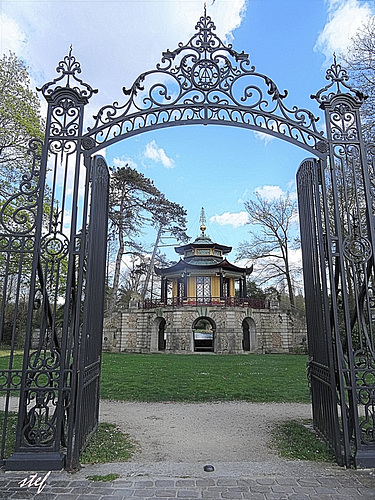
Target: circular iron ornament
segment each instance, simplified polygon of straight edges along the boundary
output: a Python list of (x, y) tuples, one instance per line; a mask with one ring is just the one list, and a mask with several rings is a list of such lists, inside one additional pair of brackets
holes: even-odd
[(205, 59), (195, 64), (192, 69), (192, 77), (193, 81), (197, 87), (205, 91), (213, 89), (218, 84), (220, 75), (219, 69), (217, 65), (212, 61)]
[(82, 145), (83, 149), (88, 150), (89, 150), (96, 146), (96, 142), (93, 138), (89, 137), (84, 137), (82, 140)]
[(43, 237), (41, 243), (41, 257), (47, 260), (53, 258), (51, 259), (59, 260), (63, 258), (68, 254), (69, 240), (64, 234), (60, 233), (52, 233), (54, 234), (49, 234)]
[(318, 151), (322, 153), (327, 153), (329, 151), (329, 147), (327, 142), (323, 141), (318, 141), (315, 146), (317, 150)]
[(362, 237), (354, 236), (348, 236), (344, 241), (344, 253), (345, 257), (355, 263), (360, 263), (368, 260), (372, 254), (370, 242), (366, 238)]

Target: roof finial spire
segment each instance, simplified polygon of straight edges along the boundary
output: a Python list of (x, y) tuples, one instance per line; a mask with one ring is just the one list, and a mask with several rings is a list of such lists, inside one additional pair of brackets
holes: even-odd
[(202, 234), (200, 235), (203, 237), (205, 237), (206, 223), (206, 219), (205, 214), (204, 207), (201, 208), (200, 223), (200, 229)]

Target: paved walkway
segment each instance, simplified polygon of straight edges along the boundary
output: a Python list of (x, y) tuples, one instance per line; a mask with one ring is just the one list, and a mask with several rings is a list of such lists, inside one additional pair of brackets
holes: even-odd
[[(243, 499), (268, 500), (375, 500), (375, 470), (346, 470), (333, 465), (288, 461), (276, 463), (244, 462), (214, 464), (214, 472), (205, 472), (202, 464), (174, 463), (161, 463), (143, 464), (134, 462), (122, 464), (109, 464), (85, 467), (75, 474), (64, 472), (38, 473), (38, 484), (30, 486), (30, 472), (0, 472), (0, 500), (23, 499), (51, 500), (60, 499), (70, 500), (171, 499)], [(109, 473), (116, 473), (121, 476), (113, 482), (91, 481), (86, 476), (97, 475), (105, 475)]]

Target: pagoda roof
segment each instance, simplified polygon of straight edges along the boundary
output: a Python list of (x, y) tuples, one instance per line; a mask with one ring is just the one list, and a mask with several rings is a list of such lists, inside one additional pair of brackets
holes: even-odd
[(169, 267), (161, 268), (154, 266), (156, 274), (162, 276), (181, 273), (187, 271), (195, 271), (200, 270), (204, 271), (217, 269), (218, 271), (234, 272), (232, 273), (250, 275), (253, 270), (253, 266), (244, 268), (234, 265), (225, 259), (215, 259), (215, 257), (209, 256), (202, 256), (202, 258), (196, 259), (193, 261), (188, 262), (185, 260), (181, 259), (175, 264)]
[(192, 242), (174, 248), (177, 254), (184, 255), (185, 251), (200, 248), (206, 248), (217, 249), (221, 251), (223, 255), (230, 253), (233, 247), (213, 242), (209, 236), (205, 234), (206, 228), (206, 219), (203, 206), (201, 212), (200, 222), (201, 222), (200, 228), (201, 234)]
[(215, 248), (222, 251), (223, 254), (227, 254), (232, 251), (232, 247), (213, 242), (209, 237), (204, 234), (197, 237), (194, 241), (181, 246), (175, 247), (175, 252), (179, 254), (183, 255), (186, 250), (204, 247), (205, 248)]

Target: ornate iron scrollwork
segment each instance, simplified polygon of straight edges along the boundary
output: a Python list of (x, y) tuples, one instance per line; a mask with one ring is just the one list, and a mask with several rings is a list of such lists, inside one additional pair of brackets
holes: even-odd
[(367, 97), (359, 90), (346, 83), (349, 81), (349, 76), (346, 69), (341, 66), (337, 61), (336, 53), (334, 56), (334, 61), (330, 67), (326, 72), (325, 78), (331, 82), (319, 90), (316, 94), (312, 94), (311, 98), (316, 100), (322, 107), (326, 103), (330, 102), (332, 98), (338, 95), (345, 95), (345, 91), (350, 91), (350, 93), (354, 95), (355, 102), (359, 105), (361, 105)]
[[(98, 92), (98, 90), (93, 88), (88, 84), (83, 82), (77, 75), (81, 73), (81, 68), (80, 64), (72, 54), (72, 46), (71, 46), (68, 54), (63, 60), (59, 62), (55, 71), (61, 75), (55, 78), (54, 80), (43, 85), (41, 88), (37, 88), (38, 91), (41, 91), (46, 100), (50, 101), (56, 93), (56, 91), (68, 89), (73, 90), (78, 97), (85, 102)], [(69, 99), (66, 99), (64, 107), (66, 109), (70, 108)], [(58, 82), (64, 83), (64, 85), (57, 85)]]
[(210, 17), (203, 15), (196, 26), (196, 32), (185, 46), (181, 42), (174, 51), (168, 50), (162, 53), (161, 62), (157, 64), (155, 69), (140, 75), (130, 89), (122, 89), (128, 99), (123, 105), (116, 103), (102, 107), (95, 117), (95, 125), (87, 132), (85, 140), (89, 137), (95, 140), (92, 152), (119, 140), (142, 132), (147, 129), (161, 128), (170, 125), (199, 123), (204, 124), (223, 124), (239, 126), (256, 130), (274, 135), (298, 144), (320, 156), (325, 156), (327, 152), (323, 133), (318, 131), (316, 125), (318, 119), (309, 110), (296, 107), (288, 108), (283, 101), (289, 92), (280, 92), (275, 82), (267, 76), (256, 71), (250, 62), (248, 54), (236, 52), (231, 45), (225, 45), (214, 32), (216, 28)]
[[(39, 180), (39, 165), (41, 158), (41, 151), (42, 145), (41, 141), (37, 139), (32, 139), (29, 144), (29, 153), (32, 159), (29, 173), (23, 175), (17, 192), (11, 196), (2, 205), (0, 211), (0, 231), (1, 241), (0, 246), (3, 247), (10, 243), (10, 248), (14, 250), (19, 250), (25, 244), (24, 237), (33, 234), (35, 230), (37, 203), (37, 197), (40, 189)], [(11, 242), (8, 238), (12, 235)]]

